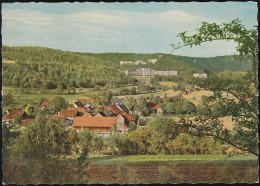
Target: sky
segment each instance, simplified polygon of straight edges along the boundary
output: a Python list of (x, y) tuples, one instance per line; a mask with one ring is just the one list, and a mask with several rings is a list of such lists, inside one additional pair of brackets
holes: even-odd
[[(257, 3), (249, 1), (247, 2), (153, 2), (146, 3), (142, 2), (128, 3), (97, 3), (93, 2), (81, 3), (2, 3), (2, 44), (10, 46), (39, 46), (46, 47), (68, 51), (79, 52), (102, 53), (111, 52), (134, 53), (170, 53), (172, 50), (171, 43), (177, 43), (181, 40), (177, 36), (178, 33), (186, 31), (190, 34), (196, 33), (195, 29), (200, 27), (203, 21), (220, 24), (226, 22), (228, 23), (237, 18), (249, 29), (258, 24), (257, 19)], [(191, 48), (187, 47), (177, 50), (172, 54), (185, 56), (204, 57), (209, 57), (234, 54), (236, 44), (232, 41), (217, 41), (215, 42), (205, 43), (199, 47), (195, 47)]]

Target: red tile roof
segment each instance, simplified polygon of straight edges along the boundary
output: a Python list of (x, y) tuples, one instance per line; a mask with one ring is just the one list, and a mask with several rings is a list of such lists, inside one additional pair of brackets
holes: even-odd
[(88, 108), (86, 107), (68, 107), (68, 110), (74, 110), (80, 113), (83, 113), (85, 109), (86, 113), (88, 110)]
[(25, 127), (30, 123), (34, 121), (34, 119), (27, 119), (23, 121), (21, 125), (21, 127)]
[(148, 108), (149, 106), (152, 110), (156, 110), (161, 108), (155, 103), (153, 102), (148, 102), (147, 105)]
[(125, 113), (120, 114), (129, 121), (127, 122), (134, 121), (135, 121), (135, 118), (131, 115), (133, 114)]
[(43, 99), (39, 107), (40, 108), (44, 107), (42, 106), (47, 106), (47, 105), (49, 101), (49, 99)]
[(123, 112), (115, 105), (111, 105), (107, 107), (104, 107), (104, 110), (112, 110), (113, 113), (118, 114), (122, 114)]
[(72, 126), (75, 127), (92, 127), (109, 128), (116, 124), (117, 117), (76, 117), (74, 121)]
[(2, 120), (9, 119), (15, 119), (17, 117), (21, 117), (25, 112), (19, 109), (8, 109), (8, 113), (10, 114), (5, 114), (2, 118)]
[(83, 105), (87, 105), (85, 104), (89, 103), (90, 99), (84, 98), (80, 99), (77, 99), (77, 102), (81, 102)]
[(59, 114), (60, 115), (62, 115), (67, 118), (75, 118), (78, 113), (78, 111), (74, 110), (61, 110)]

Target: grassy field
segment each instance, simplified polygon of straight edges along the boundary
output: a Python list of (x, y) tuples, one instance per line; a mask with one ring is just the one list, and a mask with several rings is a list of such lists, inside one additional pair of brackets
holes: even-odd
[(139, 80), (139, 81), (144, 83), (148, 85), (150, 84), (150, 81), (151, 77), (135, 77), (135, 79)]
[(167, 165), (180, 164), (184, 165), (195, 164), (220, 164), (224, 163), (228, 161), (235, 164), (243, 164), (246, 162), (257, 163), (258, 158), (256, 156), (248, 154), (244, 154), (234, 155), (233, 156), (226, 154), (208, 154), (194, 155), (190, 154), (188, 155), (127, 155), (123, 156), (97, 155), (90, 155), (89, 158), (89, 165), (100, 165), (105, 166), (122, 164), (131, 165)]

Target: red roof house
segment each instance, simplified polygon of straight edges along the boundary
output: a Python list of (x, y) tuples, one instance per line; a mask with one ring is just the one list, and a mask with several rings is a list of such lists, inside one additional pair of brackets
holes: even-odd
[(161, 112), (161, 109), (160, 108), (156, 103), (152, 102), (147, 102), (147, 107), (149, 107), (152, 111), (156, 113)]
[(104, 132), (109, 132), (111, 127), (117, 123), (117, 117), (91, 117), (87, 116), (89, 117), (76, 117), (74, 121), (72, 126), (77, 130), (83, 130), (87, 128), (88, 128), (92, 131), (99, 130), (97, 131)]
[(86, 112), (90, 109), (86, 107), (68, 107), (68, 110), (74, 110), (80, 113), (81, 117), (82, 116), (86, 113), (88, 113)]
[(28, 117), (27, 113), (24, 111), (20, 109), (8, 109), (7, 111), (7, 115), (6, 113), (2, 118), (2, 120), (12, 120), (16, 118), (16, 117), (20, 117), (22, 119), (27, 119)]
[(126, 113), (122, 113), (121, 115), (125, 118), (125, 122), (128, 126), (131, 121), (135, 121), (135, 119), (132, 114)]
[(76, 118), (76, 116), (80, 116), (80, 113), (78, 111), (74, 110), (70, 110), (66, 109), (68, 110), (61, 110), (59, 114), (60, 117), (61, 115), (66, 118), (71, 120), (72, 118), (72, 120)]
[(43, 99), (39, 106), (39, 109), (43, 110), (48, 104), (49, 100), (50, 99)]
[(118, 115), (124, 113), (115, 105), (109, 105), (111, 106), (104, 107), (104, 111), (107, 110), (111, 110), (113, 113)]
[(21, 125), (21, 127), (22, 129), (26, 127), (27, 127), (28, 124), (34, 121), (34, 119), (27, 119), (23, 121)]
[(83, 105), (87, 105), (89, 103), (90, 99), (84, 98), (80, 99), (77, 99), (77, 102), (81, 102)]

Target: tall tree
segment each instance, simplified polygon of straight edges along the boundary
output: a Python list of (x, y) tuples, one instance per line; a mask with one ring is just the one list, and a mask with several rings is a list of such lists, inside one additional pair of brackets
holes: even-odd
[[(227, 78), (219, 76), (212, 76), (198, 83), (198, 87), (213, 91), (214, 94), (209, 101), (213, 103), (219, 103), (222, 107), (223, 115), (230, 115), (235, 122), (235, 126), (232, 132), (224, 128), (220, 122), (216, 114), (212, 115), (210, 114), (200, 119), (202, 126), (196, 128), (194, 135), (206, 135), (215, 137), (224, 141), (243, 151), (246, 151), (258, 156), (258, 112), (259, 114), (258, 105), (258, 96), (257, 91), (258, 83), (257, 78), (258, 58), (257, 54), (258, 48), (257, 44), (258, 40), (258, 31), (256, 26), (252, 29), (248, 30), (242, 25), (240, 20), (236, 19), (229, 23), (225, 23), (218, 25), (215, 23), (211, 23), (203, 22), (200, 28), (196, 29), (198, 33), (191, 36), (186, 35), (187, 31), (178, 34), (183, 43), (173, 44), (174, 50), (187, 46), (191, 46), (200, 45), (205, 42), (217, 40), (232, 40), (238, 44), (236, 48), (240, 55), (242, 57), (251, 59), (253, 63), (252, 71), (247, 73), (243, 78)], [(225, 99), (221, 93), (225, 92), (236, 98), (234, 99)]]
[(68, 102), (62, 97), (57, 96), (55, 97), (48, 102), (47, 108), (50, 112), (52, 114), (58, 114), (58, 112), (62, 109), (66, 109), (68, 105)]
[(2, 106), (6, 106), (13, 107), (15, 106), (15, 100), (13, 94), (10, 92), (9, 92), (5, 95), (3, 95), (2, 100)]
[(74, 152), (76, 152), (76, 146), (78, 139), (75, 131), (69, 128), (65, 125), (63, 121), (58, 118), (56, 119), (47, 120), (45, 115), (40, 113), (36, 118), (34, 122), (30, 124), (27, 128), (23, 130), (21, 134), (17, 139), (14, 151), (17, 155), (24, 157), (29, 157), (39, 159), (43, 159), (50, 158), (54, 156), (60, 157), (64, 155), (70, 155)]

